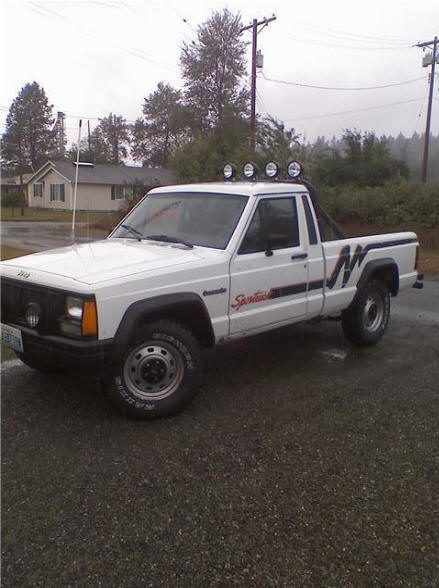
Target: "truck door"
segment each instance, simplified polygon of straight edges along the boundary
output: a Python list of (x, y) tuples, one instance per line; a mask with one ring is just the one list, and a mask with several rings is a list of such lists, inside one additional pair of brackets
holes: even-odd
[(295, 195), (261, 197), (251, 221), (235, 255), (232, 259), (230, 268), (231, 278), (229, 311), (231, 335), (295, 321), (306, 315), (307, 289), (308, 273), (306, 244), (299, 233), (298, 208)]

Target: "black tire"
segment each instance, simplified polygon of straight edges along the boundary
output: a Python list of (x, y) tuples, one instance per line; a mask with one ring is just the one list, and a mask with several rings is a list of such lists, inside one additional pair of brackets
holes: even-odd
[(201, 352), (197, 341), (190, 331), (180, 324), (165, 320), (160, 321), (142, 326), (121, 360), (103, 379), (104, 389), (113, 403), (127, 415), (136, 418), (153, 418), (171, 416), (179, 411), (192, 400), (198, 390), (202, 368)]
[(52, 373), (59, 373), (63, 371), (59, 366), (52, 363), (48, 361), (32, 355), (15, 351), (16, 356), (25, 364), (30, 368), (40, 372), (49, 374)]
[(361, 346), (367, 346), (375, 344), (383, 335), (388, 325), (390, 314), (390, 297), (388, 289), (382, 281), (378, 279), (374, 279), (367, 283), (355, 301), (342, 315), (342, 326), (344, 334), (351, 342)]

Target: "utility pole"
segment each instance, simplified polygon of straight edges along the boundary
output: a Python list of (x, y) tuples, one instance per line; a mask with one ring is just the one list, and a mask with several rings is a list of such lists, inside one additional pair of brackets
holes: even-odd
[[(269, 22), (276, 20), (276, 16), (274, 15), (270, 18), (265, 18), (260, 21), (253, 19), (252, 24), (242, 28), (241, 33), (247, 30), (252, 30), (252, 65), (251, 88), (251, 147), (254, 152), (255, 148), (256, 124), (256, 82), (257, 60), (257, 36), (260, 31), (267, 26)], [(257, 30), (260, 25), (261, 29)]]
[(88, 131), (88, 150), (89, 152), (88, 156), (90, 159), (91, 149), (91, 141), (90, 124), (90, 120), (87, 121)]
[(436, 35), (433, 41), (418, 43), (417, 46), (423, 48), (428, 47), (432, 49), (432, 55), (430, 79), (429, 96), (425, 135), (422, 168), (422, 182), (426, 183), (427, 178), (428, 158), (429, 143), (430, 135), (431, 115), (433, 98), (433, 94), (435, 70), (435, 66), (437, 57), (438, 38)]

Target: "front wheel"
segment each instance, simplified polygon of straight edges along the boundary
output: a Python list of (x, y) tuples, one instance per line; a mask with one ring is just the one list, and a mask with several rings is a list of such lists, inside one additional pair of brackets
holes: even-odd
[(388, 289), (381, 280), (375, 279), (369, 282), (362, 291), (355, 302), (342, 314), (342, 327), (345, 335), (349, 340), (358, 345), (367, 346), (374, 344), (382, 337), (387, 327), (390, 315), (390, 297)]
[(192, 334), (182, 325), (166, 320), (161, 320), (154, 323), (144, 325), (140, 329), (121, 361), (104, 379), (104, 387), (113, 403), (127, 415), (137, 418), (152, 418), (169, 416), (181, 410), (195, 395), (198, 389), (201, 372), (201, 355), (198, 343)]

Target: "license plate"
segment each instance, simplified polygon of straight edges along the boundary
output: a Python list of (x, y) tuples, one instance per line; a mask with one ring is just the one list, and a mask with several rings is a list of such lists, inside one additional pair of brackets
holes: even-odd
[(20, 329), (3, 324), (1, 324), (1, 343), (5, 346), (17, 351), (23, 352), (23, 348), (22, 335)]

